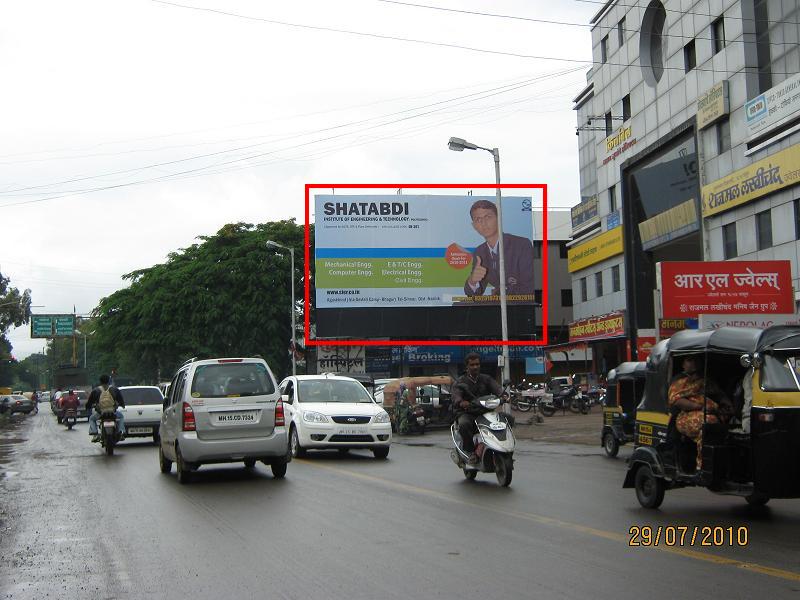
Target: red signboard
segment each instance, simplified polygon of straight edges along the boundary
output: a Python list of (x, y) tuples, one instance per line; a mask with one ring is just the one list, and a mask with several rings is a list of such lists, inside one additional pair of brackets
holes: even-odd
[(666, 318), (686, 318), (697, 317), (701, 314), (779, 314), (794, 313), (794, 304), (790, 261), (773, 261), (666, 262), (661, 263), (661, 282), (662, 316)]
[(569, 328), (569, 336), (570, 342), (584, 340), (596, 339), (621, 336), (625, 335), (624, 320), (624, 313), (618, 312), (596, 317), (592, 317), (580, 320), (570, 323)]
[(640, 361), (645, 361), (648, 357), (653, 347), (656, 343), (656, 337), (644, 336), (646, 337), (637, 337), (637, 359)]

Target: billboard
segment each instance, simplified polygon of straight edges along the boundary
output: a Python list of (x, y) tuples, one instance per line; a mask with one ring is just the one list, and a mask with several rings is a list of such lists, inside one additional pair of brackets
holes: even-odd
[[(465, 307), (491, 305), (499, 302), (499, 274), (497, 209), (495, 196), (434, 195), (315, 195), (315, 277), (317, 309), (397, 308), (404, 307)], [(509, 304), (533, 304), (534, 292), (531, 198), (509, 196), (502, 198), (507, 297)]]
[(790, 260), (772, 261), (665, 262), (659, 263), (663, 318), (690, 318), (705, 314), (782, 314), (795, 313)]

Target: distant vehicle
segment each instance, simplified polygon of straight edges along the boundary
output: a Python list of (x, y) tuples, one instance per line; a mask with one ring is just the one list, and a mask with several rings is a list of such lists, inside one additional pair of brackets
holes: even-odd
[(45, 402), (49, 402), (50, 400), (50, 395), (51, 395), (49, 391), (44, 391), (39, 393), (39, 401), (40, 403)]
[(275, 478), (284, 478), (290, 459), (288, 439), (283, 406), (274, 377), (266, 362), (260, 358), (220, 358), (203, 360), (190, 360), (180, 367), (172, 380), (169, 395), (165, 401), (159, 431), (159, 460), (161, 473), (169, 473), (175, 462), (179, 483), (186, 483), (190, 480), (192, 471), (196, 471), (202, 464), (243, 462), (246, 468), (253, 468), (258, 460), (269, 465)]
[(0, 404), (4, 404), (7, 408), (6, 409), (9, 414), (13, 414), (17, 413), (28, 414), (33, 411), (33, 402), (28, 398), (20, 394), (12, 394), (0, 397)]
[(155, 444), (159, 438), (159, 429), (161, 420), (164, 398), (159, 388), (155, 386), (124, 386), (119, 388), (126, 406), (120, 410), (124, 414), (126, 430), (126, 438), (135, 437), (152, 437)]

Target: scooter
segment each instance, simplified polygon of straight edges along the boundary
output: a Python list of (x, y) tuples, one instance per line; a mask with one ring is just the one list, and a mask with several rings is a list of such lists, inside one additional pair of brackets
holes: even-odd
[(70, 431), (77, 422), (77, 413), (76, 409), (72, 408), (68, 408), (64, 410), (61, 423), (62, 422)]
[(512, 478), (515, 441), (511, 425), (506, 416), (498, 410), (503, 402), (497, 396), (489, 395), (475, 399), (472, 403), (478, 413), (474, 417), (479, 432), (474, 436), (475, 452), (478, 457), (478, 463), (473, 465), (468, 464), (469, 455), (464, 451), (461, 436), (455, 421), (451, 426), (451, 434), (453, 445), (450, 455), (452, 460), (463, 472), (465, 479), (474, 480), (478, 472), (495, 473), (499, 484), (504, 487), (510, 485)]

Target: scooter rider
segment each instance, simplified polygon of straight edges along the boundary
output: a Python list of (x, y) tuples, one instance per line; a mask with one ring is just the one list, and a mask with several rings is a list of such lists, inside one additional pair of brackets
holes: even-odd
[(475, 420), (476, 413), (471, 411), (473, 399), (490, 394), (500, 397), (503, 392), (501, 387), (492, 377), (480, 373), (480, 357), (479, 353), (471, 352), (465, 358), (466, 373), (458, 378), (452, 389), (453, 409), (464, 452), (470, 454), (468, 464), (474, 464), (478, 462), (473, 441), (473, 437), (477, 431)]
[(99, 401), (101, 394), (104, 390), (108, 390), (115, 402), (116, 406), (115, 412), (119, 425), (122, 440), (125, 436), (125, 431), (124, 416), (119, 407), (125, 408), (125, 403), (121, 392), (116, 387), (109, 385), (110, 379), (108, 375), (104, 374), (99, 377), (100, 385), (92, 390), (87, 401), (87, 410), (90, 414), (89, 421), (89, 434), (93, 436), (92, 441), (96, 442), (100, 440), (98, 432), (97, 420), (100, 416), (99, 412), (92, 410)]

